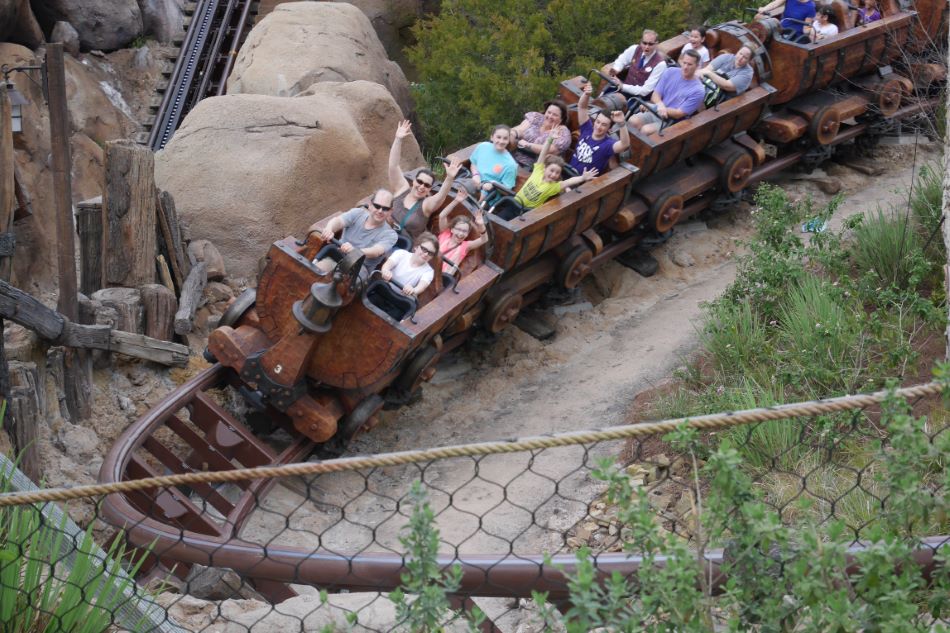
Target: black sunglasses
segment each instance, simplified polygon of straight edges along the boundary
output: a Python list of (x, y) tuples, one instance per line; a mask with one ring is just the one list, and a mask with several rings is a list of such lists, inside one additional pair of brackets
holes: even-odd
[(371, 201), (371, 205), (377, 209), (383, 211), (389, 211), (393, 208), (391, 206), (387, 206), (381, 205), (375, 202), (376, 201)]
[(414, 180), (417, 185), (423, 186), (427, 188), (431, 188), (432, 187), (434, 183), (432, 182), (428, 182), (420, 180), (418, 177)]
[(429, 249), (424, 246), (420, 245), (419, 247), (423, 252), (429, 254), (427, 255), (434, 256), (436, 253), (436, 251), (432, 250)]

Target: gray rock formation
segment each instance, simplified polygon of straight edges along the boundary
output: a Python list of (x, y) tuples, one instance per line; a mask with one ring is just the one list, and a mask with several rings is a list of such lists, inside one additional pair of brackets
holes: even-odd
[(292, 96), (299, 94), (315, 83), (366, 80), (385, 86), (405, 114), (411, 110), (408, 83), (400, 67), (389, 59), (367, 16), (351, 4), (320, 2), (298, 2), (279, 5), (254, 27), (241, 49), (228, 82), (228, 93)]
[(37, 18), (43, 28), (50, 31), (55, 23), (61, 21), (70, 22), (79, 34), (80, 42), (83, 50), (96, 50), (109, 51), (121, 48), (143, 33), (143, 23), (142, 14), (136, 0), (33, 0), (33, 9)]
[[(402, 114), (387, 90), (374, 82), (359, 81), (347, 83), (318, 83), (296, 98), (255, 95), (231, 95), (203, 100), (189, 115), (164, 150), (156, 155), (156, 185), (173, 194), (179, 213), (188, 224), (191, 239), (209, 239), (219, 248), (231, 276), (255, 276), (258, 262), (273, 241), (292, 234), (300, 236), (312, 222), (335, 211), (347, 210), (378, 187), (386, 186), (388, 148)], [(404, 165), (421, 165), (424, 161), (416, 145), (412, 142), (403, 158)]]
[(150, 35), (162, 43), (170, 43), (175, 36), (183, 32), (183, 23), (184, 19), (183, 8), (184, 0), (138, 0), (138, 5), (142, 14), (145, 34)]
[(30, 6), (29, 0), (0, 0), (0, 40), (24, 45), (34, 49), (44, 41), (43, 34)]
[(80, 51), (80, 42), (79, 35), (75, 28), (69, 23), (64, 21), (58, 21), (54, 26), (50, 38), (50, 42), (59, 42), (63, 44), (63, 50), (74, 56), (78, 55)]

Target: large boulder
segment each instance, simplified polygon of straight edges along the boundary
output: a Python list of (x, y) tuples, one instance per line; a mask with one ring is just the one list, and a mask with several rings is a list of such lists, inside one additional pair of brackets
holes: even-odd
[[(438, 10), (438, 3), (424, 0), (349, 0), (349, 3), (359, 8), (369, 19), (390, 58), (400, 64), (405, 69), (407, 61), (402, 50), (414, 42), (410, 29), (425, 13)], [(337, 2), (347, 2), (347, 0), (333, 0)]]
[(0, 40), (24, 45), (34, 49), (44, 41), (42, 32), (30, 6), (29, 0), (0, 0)]
[(33, 0), (33, 7), (36, 17), (47, 32), (51, 31), (55, 23), (61, 21), (69, 22), (79, 34), (80, 42), (83, 50), (97, 50), (110, 51), (123, 47), (143, 33), (143, 22), (142, 13), (136, 0)]
[(159, 42), (166, 43), (172, 42), (175, 36), (183, 32), (184, 15), (183, 10), (184, 0), (138, 0), (138, 4), (143, 17), (144, 32), (155, 37)]
[(411, 111), (408, 83), (400, 67), (389, 59), (367, 16), (355, 6), (342, 3), (316, 2), (296, 2), (279, 5), (253, 28), (241, 49), (228, 82), (227, 90), (229, 94), (245, 93), (281, 96), (293, 96), (301, 93), (315, 83), (366, 80), (385, 86), (405, 115)]
[[(208, 239), (220, 249), (231, 276), (255, 276), (258, 262), (273, 241), (292, 234), (300, 237), (311, 223), (335, 211), (346, 210), (379, 187), (387, 186), (388, 147), (402, 113), (390, 94), (379, 84), (363, 81), (343, 83), (319, 83), (295, 98), (244, 94), (205, 99), (190, 112), (165, 149), (156, 155), (156, 186), (172, 193), (192, 239)], [(403, 165), (422, 165), (424, 161), (416, 143), (406, 143)]]
[[(15, 162), (24, 187), (32, 200), (32, 216), (17, 222), (14, 226), (17, 241), (14, 259), (14, 280), (24, 288), (46, 290), (55, 287), (57, 250), (53, 192), (50, 159), (50, 124), (41, 89), (22, 73), (15, 73), (10, 77), (17, 89), (31, 102), (23, 108), (23, 132), (15, 138)], [(70, 146), (73, 163), (72, 174), (72, 199), (73, 203), (101, 194), (103, 182), (103, 145), (105, 141), (128, 136), (136, 129), (134, 122), (103, 90), (109, 76), (105, 71), (81, 63), (65, 55), (66, 85), (69, 109)], [(39, 65), (42, 61), (28, 49), (14, 44), (0, 43), (0, 63), (12, 66)]]

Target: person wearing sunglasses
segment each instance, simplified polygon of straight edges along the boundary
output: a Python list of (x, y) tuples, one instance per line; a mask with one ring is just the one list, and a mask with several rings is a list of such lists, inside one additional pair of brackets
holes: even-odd
[(423, 232), (415, 241), (412, 251), (397, 249), (391, 254), (383, 264), (381, 271), (381, 275), (384, 280), (398, 283), (401, 287), (401, 292), (408, 297), (416, 297), (426, 289), (434, 278), (434, 271), (430, 264), (431, 260), (439, 253), (439, 242), (433, 234), (428, 232)]
[(640, 42), (631, 46), (621, 53), (613, 63), (604, 67), (603, 72), (613, 78), (614, 85), (624, 94), (631, 96), (638, 96), (645, 99), (650, 96), (663, 73), (667, 67), (665, 56), (658, 49), (659, 42), (658, 35), (655, 31), (646, 28), (643, 32)]
[[(326, 243), (342, 230), (339, 249), (344, 254), (351, 252), (355, 248), (361, 250), (365, 257), (362, 275), (369, 274), (396, 243), (397, 235), (388, 222), (391, 215), (394, 194), (385, 189), (379, 189), (374, 193), (368, 207), (357, 207), (331, 219), (321, 231), (321, 236)], [(325, 272), (333, 269), (337, 261), (331, 257), (324, 257), (314, 263)], [(311, 231), (317, 228), (313, 225)]]
[(435, 174), (428, 168), (419, 169), (411, 182), (407, 182), (400, 164), (403, 140), (412, 135), (410, 120), (404, 120), (398, 125), (394, 140), (390, 150), (388, 168), (390, 183), (394, 193), (392, 221), (398, 232), (406, 231), (413, 239), (426, 230), (429, 218), (441, 207), (461, 166), (460, 159), (453, 159), (446, 167), (446, 177), (439, 191), (433, 194)]

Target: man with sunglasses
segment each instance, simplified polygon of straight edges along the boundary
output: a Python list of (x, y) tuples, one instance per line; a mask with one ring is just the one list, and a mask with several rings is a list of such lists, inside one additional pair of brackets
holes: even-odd
[[(323, 230), (321, 236), (325, 242), (333, 238), (338, 231), (342, 231), (340, 250), (345, 254), (350, 252), (355, 248), (361, 250), (365, 256), (363, 274), (374, 269), (395, 244), (397, 239), (397, 234), (389, 224), (393, 201), (393, 194), (385, 189), (379, 189), (374, 194), (367, 208), (361, 207), (353, 208), (329, 221)], [(316, 263), (319, 268), (326, 271), (332, 270), (336, 263), (332, 258), (325, 258)]]
[(428, 168), (419, 169), (411, 183), (406, 183), (400, 163), (403, 140), (412, 134), (410, 121), (404, 120), (398, 126), (389, 156), (388, 170), (391, 186), (394, 192), (394, 198), (392, 220), (398, 231), (406, 231), (413, 239), (426, 230), (429, 218), (442, 206), (461, 165), (460, 159), (453, 159), (446, 169), (446, 177), (439, 191), (433, 195), (432, 190), (435, 183), (434, 173)]
[(604, 72), (612, 78), (615, 86), (624, 94), (631, 96), (638, 96), (645, 99), (649, 98), (660, 78), (667, 67), (665, 57), (658, 49), (659, 40), (656, 31), (645, 29), (639, 43), (631, 46), (618, 56), (614, 62), (604, 68)]

